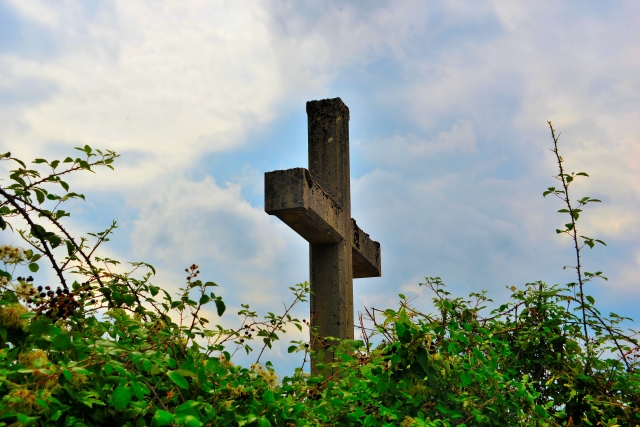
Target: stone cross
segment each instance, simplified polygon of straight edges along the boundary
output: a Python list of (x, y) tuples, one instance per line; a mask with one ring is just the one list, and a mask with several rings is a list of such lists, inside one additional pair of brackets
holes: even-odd
[[(380, 244), (372, 239), (357, 226), (356, 221), (351, 218), (349, 144), (349, 109), (339, 98), (307, 102), (306, 107), (308, 118), (308, 147), (309, 169), (299, 168), (269, 172), (265, 173), (265, 212), (276, 216), (309, 242), (310, 252), (310, 287), (311, 326), (318, 328), (319, 336), (343, 339), (354, 339), (353, 278), (381, 277), (381, 261)], [(317, 361), (312, 360), (312, 372)]]

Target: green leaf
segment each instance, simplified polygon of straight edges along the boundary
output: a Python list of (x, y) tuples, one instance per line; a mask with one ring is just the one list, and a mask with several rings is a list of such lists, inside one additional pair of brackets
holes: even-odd
[(16, 416), (18, 423), (13, 423), (10, 425), (15, 426), (21, 426), (34, 425), (34, 424), (38, 419), (38, 417), (30, 417), (26, 415), (21, 413), (17, 413)]
[(59, 182), (61, 186), (66, 190), (64, 191), (68, 191), (69, 189), (69, 185), (65, 182), (61, 180)]
[(69, 258), (70, 257), (72, 256), (75, 250), (74, 246), (70, 240), (65, 240), (66, 245), (68, 254)]
[(430, 368), (430, 361), (428, 353), (423, 347), (419, 347), (417, 350), (416, 354), (416, 358), (419, 364), (425, 372), (429, 372)]
[(62, 243), (62, 239), (58, 236), (52, 233), (48, 236), (47, 241), (48, 239), (51, 244), (52, 248), (56, 248), (57, 247)]
[(130, 307), (134, 305), (135, 301), (134, 295), (126, 294), (123, 296), (124, 302), (125, 304)]
[(215, 302), (216, 307), (218, 316), (222, 316), (226, 309), (226, 307), (222, 299), (216, 299)]
[(45, 199), (45, 193), (41, 190), (37, 188), (34, 188), (39, 205), (40, 204), (44, 203)]
[(271, 422), (265, 417), (263, 416), (258, 419), (258, 426), (261, 427), (270, 427), (272, 426)]
[(123, 304), (124, 303), (124, 299), (120, 293), (116, 291), (113, 291), (112, 294), (111, 294), (113, 298), (119, 306)]
[(466, 371), (462, 373), (461, 384), (462, 387), (465, 387), (472, 383), (474, 378), (472, 373), (468, 371)]
[(262, 398), (264, 403), (267, 404), (275, 403), (275, 398), (273, 392), (270, 390), (266, 390), (263, 394)]
[(153, 419), (158, 426), (164, 426), (173, 423), (174, 419), (174, 415), (169, 412), (159, 409), (158, 409), (155, 414), (154, 413)]
[(591, 296), (586, 296), (586, 299), (592, 304), (596, 303), (595, 302), (595, 299)]
[(396, 322), (395, 325), (397, 334), (400, 342), (404, 344), (408, 344), (411, 340), (412, 336), (408, 322), (407, 323), (403, 322)]
[(36, 272), (40, 269), (39, 268), (38, 264), (34, 263), (30, 263), (28, 266), (28, 267), (30, 271), (35, 273)]
[(290, 353), (293, 353), (297, 348), (297, 346), (293, 345), (294, 346), (289, 346), (287, 350), (289, 354)]
[(65, 381), (70, 381), (72, 378), (72, 372), (67, 369), (63, 369), (62, 373), (62, 377), (63, 375)]
[(48, 161), (44, 159), (38, 158), (36, 159), (31, 163), (39, 164), (44, 163), (48, 163)]
[(126, 386), (119, 385), (114, 391), (111, 397), (111, 405), (117, 410), (122, 410), (128, 405), (132, 398), (133, 394), (132, 389)]
[(548, 417), (548, 413), (547, 412), (542, 406), (538, 405), (536, 405), (535, 408), (535, 412), (540, 416), (546, 419)]
[(580, 172), (575, 175), (577, 176), (584, 176), (588, 177), (590, 176), (586, 173), (584, 172)]
[(186, 377), (194, 377), (196, 376), (195, 372), (189, 370), (183, 369), (179, 369), (175, 371), (175, 372)]
[(201, 427), (203, 424), (198, 418), (193, 415), (188, 414), (190, 415), (181, 415), (177, 416), (177, 420), (181, 426), (190, 427)]
[(70, 337), (66, 334), (61, 333), (61, 334), (56, 335), (51, 341), (53, 348), (60, 351), (65, 351), (69, 349), (71, 345), (71, 341)]
[(184, 389), (188, 389), (189, 387), (187, 380), (185, 379), (183, 375), (178, 372), (174, 371), (167, 371), (167, 376), (179, 387)]

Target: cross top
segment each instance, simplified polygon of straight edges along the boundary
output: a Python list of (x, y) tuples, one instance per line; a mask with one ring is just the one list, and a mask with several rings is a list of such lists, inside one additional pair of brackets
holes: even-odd
[[(310, 247), (310, 282), (311, 286), (310, 307), (315, 316), (311, 316), (311, 327), (318, 327), (319, 336), (354, 339), (353, 278), (377, 277), (381, 275), (380, 245), (360, 229), (351, 217), (349, 145), (349, 108), (338, 98), (307, 102), (309, 169), (299, 168), (269, 172), (265, 173), (265, 212), (278, 217), (307, 241)], [(316, 362), (312, 360), (312, 371)]]

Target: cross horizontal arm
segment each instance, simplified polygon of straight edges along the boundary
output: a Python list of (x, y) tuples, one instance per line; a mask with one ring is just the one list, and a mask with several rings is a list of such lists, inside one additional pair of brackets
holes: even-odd
[(269, 172), (265, 174), (265, 210), (268, 214), (276, 216), (311, 244), (319, 244), (336, 243), (346, 238), (353, 239), (350, 243), (352, 250), (353, 278), (377, 277), (381, 276), (380, 244), (370, 239), (369, 235), (362, 231), (353, 219), (347, 218), (340, 206), (313, 180), (309, 171), (303, 168), (292, 169)]
[(303, 168), (292, 169), (269, 172), (265, 174), (265, 210), (268, 214), (277, 216), (279, 218), (311, 244), (336, 243), (345, 238), (346, 225), (342, 210), (320, 186), (311, 177), (309, 171)]
[(352, 249), (353, 271), (353, 278), (381, 277), (381, 256), (380, 243), (372, 240), (368, 234), (363, 231), (357, 226), (356, 221), (352, 218), (353, 242)]

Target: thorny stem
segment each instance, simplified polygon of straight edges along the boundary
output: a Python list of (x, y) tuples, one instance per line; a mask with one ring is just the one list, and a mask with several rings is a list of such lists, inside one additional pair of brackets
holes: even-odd
[[(48, 219), (63, 233), (76, 249), (76, 252), (82, 256), (89, 267), (100, 287), (104, 287), (97, 269), (93, 265), (90, 260), (90, 255), (88, 256), (83, 252), (81, 246), (77, 244), (73, 238), (61, 224), (52, 215), (48, 215), (42, 210), (34, 206), (23, 201), (26, 204), (31, 208)], [(60, 270), (59, 276), (65, 289), (68, 288), (62, 276), (62, 272), (53, 258), (51, 253), (50, 259), (56, 271)], [(26, 220), (33, 226), (27, 212), (22, 210), (21, 213)], [(114, 306), (113, 301), (109, 295), (105, 295), (111, 306)], [(138, 303), (140, 303), (136, 295), (135, 297)], [(91, 253), (92, 254), (95, 250), (95, 246)], [(42, 238), (38, 237), (43, 242)], [(97, 246), (100, 242), (95, 244)], [(48, 248), (44, 245), (46, 250)], [(8, 193), (3, 193), (3, 195)]]
[[(296, 296), (296, 298), (290, 306), (285, 309), (285, 312), (278, 322), (274, 324), (271, 330), (268, 334), (268, 339), (271, 339), (271, 335), (283, 325), (283, 319), (285, 319), (287, 315), (290, 311), (300, 300), (300, 296)], [(266, 348), (267, 344), (265, 344), (262, 348), (260, 353), (255, 363), (259, 363), (260, 359)], [(269, 328), (267, 325), (267, 331)]]
[(87, 167), (83, 167), (79, 165), (76, 160), (68, 169), (61, 172), (53, 173), (45, 178), (40, 179), (30, 183), (25, 189), (27, 190), (36, 186), (44, 182), (58, 182), (59, 179), (56, 179), (56, 177), (79, 170), (88, 170), (89, 172), (96, 173), (90, 169), (92, 165), (93, 166), (103, 165), (109, 167), (109, 165), (105, 163), (105, 160), (112, 160), (120, 156), (113, 152), (108, 152), (108, 155), (102, 154), (102, 159), (96, 161), (92, 163), (87, 162)]
[(555, 147), (551, 150), (556, 156), (560, 173), (557, 177), (562, 183), (564, 191), (564, 197), (560, 198), (566, 203), (571, 219), (572, 229), (570, 230), (571, 236), (573, 240), (576, 253), (576, 269), (578, 277), (583, 324), (585, 340), (585, 345), (589, 348), (589, 341), (587, 324), (586, 311), (584, 300), (583, 280), (582, 276), (581, 267), (580, 250), (577, 231), (575, 223), (574, 210), (570, 202), (568, 191), (568, 185), (562, 164), (563, 160), (558, 151), (558, 140), (560, 135), (556, 136), (555, 131), (552, 125), (551, 121), (547, 121)]
[[(62, 273), (49, 248), (46, 243), (45, 239), (37, 233), (38, 235), (36, 236), (40, 241), (43, 246), (45, 253), (49, 259), (52, 265), (64, 288), (68, 289), (66, 282)], [(15, 197), (0, 188), (0, 192), (7, 200), (11, 205), (13, 205), (28, 223), (31, 226), (32, 230), (36, 230), (36, 225), (31, 219), (26, 211), (16, 202)]]
[(157, 400), (166, 412), (169, 409), (165, 406), (160, 397), (157, 393), (154, 387), (147, 382), (146, 380), (142, 379), (142, 380), (152, 392)]

